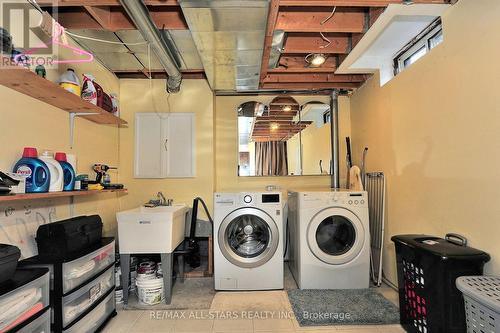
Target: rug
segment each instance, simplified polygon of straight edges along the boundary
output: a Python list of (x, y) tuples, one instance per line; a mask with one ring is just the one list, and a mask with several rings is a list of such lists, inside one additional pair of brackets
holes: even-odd
[(173, 288), (171, 304), (168, 305), (163, 303), (152, 306), (140, 303), (135, 292), (130, 292), (129, 297), (128, 304), (121, 307), (126, 310), (198, 310), (210, 309), (215, 294), (213, 278), (188, 278), (182, 283), (175, 281)]
[(296, 318), (300, 326), (350, 325), (382, 325), (399, 324), (399, 309), (392, 303), (374, 289), (344, 290), (297, 290), (287, 290), (290, 302)]

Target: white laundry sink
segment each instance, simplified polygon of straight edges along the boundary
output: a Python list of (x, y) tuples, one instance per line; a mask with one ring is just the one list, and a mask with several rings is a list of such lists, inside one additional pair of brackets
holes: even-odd
[(185, 238), (185, 224), (186, 214), (189, 210), (187, 206), (183, 204), (176, 204), (172, 206), (161, 206), (150, 208), (142, 206), (137, 208), (117, 213), (119, 244), (119, 252), (122, 254), (147, 253), (172, 253), (175, 249)]

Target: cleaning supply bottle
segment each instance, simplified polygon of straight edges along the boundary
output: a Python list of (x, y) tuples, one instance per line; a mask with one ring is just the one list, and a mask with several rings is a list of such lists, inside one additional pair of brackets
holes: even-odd
[(63, 191), (64, 183), (64, 175), (63, 170), (60, 164), (54, 159), (53, 154), (50, 150), (44, 150), (39, 158), (47, 164), (50, 174), (50, 181), (49, 192), (58, 192)]
[(66, 72), (61, 75), (58, 82), (61, 87), (70, 92), (76, 95), (80, 96), (81, 92), (80, 82), (78, 78), (73, 69), (69, 68)]
[(71, 164), (67, 162), (67, 158), (65, 153), (63, 152), (56, 152), (55, 156), (55, 160), (59, 162), (62, 168), (63, 172), (64, 185), (63, 186), (63, 191), (73, 191), (75, 187), (75, 183), (76, 177), (75, 171)]
[(84, 74), (83, 77), (83, 85), (81, 93), (81, 98), (92, 104), (97, 105), (97, 90), (94, 84), (95, 78), (90, 74)]
[(38, 156), (36, 148), (28, 147), (24, 147), (23, 157), (14, 165), (13, 172), (26, 179), (26, 184), (25, 193), (40, 193), (49, 191), (50, 181), (50, 173), (46, 164), (41, 160), (37, 158)]

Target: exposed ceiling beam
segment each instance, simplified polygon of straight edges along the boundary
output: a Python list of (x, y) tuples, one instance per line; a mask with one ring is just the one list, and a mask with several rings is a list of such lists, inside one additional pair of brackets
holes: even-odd
[(268, 73), (262, 82), (267, 83), (291, 83), (295, 82), (314, 83), (330, 82), (341, 83), (350, 83), (354, 82), (357, 83), (364, 82), (369, 76), (361, 74), (341, 74), (323, 73), (301, 74), (286, 74), (282, 73), (278, 74), (272, 73)]
[[(51, 6), (60, 7), (83, 6), (121, 6), (120, 1), (118, 0), (54, 0), (38, 0), (37, 2), (40, 6), (44, 7)], [(179, 6), (177, 0), (143, 0), (146, 5), (151, 6)]]
[(337, 10), (332, 18), (324, 23), (324, 20), (331, 14), (331, 7), (325, 10), (306, 8), (308, 10), (289, 10), (279, 12), (276, 24), (275, 29), (287, 32), (311, 32), (319, 33), (320, 31), (324, 33), (334, 33), (338, 32), (349, 33), (360, 33), (366, 31), (366, 18), (367, 12), (362, 8), (342, 8)]
[(293, 82), (287, 83), (282, 82), (278, 83), (262, 83), (262, 89), (277, 89), (286, 91), (301, 90), (311, 90), (334, 89), (355, 89), (360, 87), (361, 83), (332, 82), (304, 83), (306, 82)]
[(283, 51), (282, 53), (287, 53), (296, 54), (300, 53), (304, 54), (315, 53), (324, 53), (329, 54), (346, 53), (350, 53), (350, 42), (348, 34), (324, 34), (326, 38), (330, 40), (330, 44), (319, 35), (316, 31), (315, 33), (291, 33), (287, 36)]
[(262, 80), (266, 73), (268, 68), (271, 50), (272, 48), (272, 41), (278, 14), (279, 12), (279, 0), (271, 0), (269, 7), (267, 24), (265, 37), (264, 40), (264, 46), (262, 59), (261, 64), (260, 80)]
[[(69, 7), (61, 8), (57, 13), (57, 21), (67, 29), (104, 29), (114, 31), (136, 29), (133, 23), (128, 17), (123, 8), (119, 7), (87, 6), (85, 7)], [(151, 8), (150, 13), (153, 20), (159, 29), (164, 28), (170, 30), (185, 30), (189, 29), (182, 13), (180, 7), (172, 7), (165, 6), (161, 7)]]
[(111, 22), (111, 12), (109, 6), (84, 6), (85, 9), (92, 17), (103, 29), (108, 30), (114, 31)]
[[(385, 7), (391, 4), (400, 4), (404, 2), (401, 0), (281, 0), (279, 5), (285, 7), (329, 7), (335, 6), (342, 7)], [(413, 3), (418, 4), (437, 4), (450, 3), (450, 0), (413, 0)]]

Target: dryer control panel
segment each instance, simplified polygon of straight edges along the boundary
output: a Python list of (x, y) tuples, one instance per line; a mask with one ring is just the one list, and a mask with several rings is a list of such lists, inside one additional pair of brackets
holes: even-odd
[(359, 207), (363, 207), (368, 206), (367, 193), (365, 192), (333, 191), (331, 192), (307, 192), (299, 193), (302, 203), (302, 208), (313, 207), (317, 207), (318, 205), (335, 206), (346, 206)]

